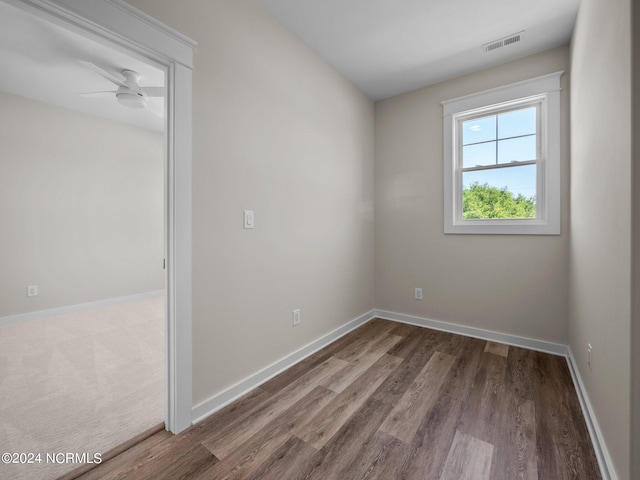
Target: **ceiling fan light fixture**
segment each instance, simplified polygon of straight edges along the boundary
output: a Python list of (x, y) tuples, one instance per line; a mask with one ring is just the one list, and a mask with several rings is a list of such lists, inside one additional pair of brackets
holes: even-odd
[(146, 108), (147, 104), (147, 100), (144, 94), (137, 92), (117, 92), (116, 95), (118, 102), (122, 105), (131, 108), (138, 109), (142, 109)]

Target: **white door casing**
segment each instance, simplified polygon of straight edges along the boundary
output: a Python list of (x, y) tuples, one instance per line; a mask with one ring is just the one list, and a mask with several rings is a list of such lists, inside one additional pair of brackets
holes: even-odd
[(166, 295), (165, 364), (166, 378), (165, 421), (167, 430), (177, 434), (191, 425), (192, 397), (192, 254), (191, 250), (192, 220), (191, 193), (192, 169), (192, 99), (193, 41), (131, 6), (122, 0), (0, 0), (113, 48), (134, 56), (165, 69), (167, 82), (165, 133), (165, 251), (166, 264), (165, 277)]

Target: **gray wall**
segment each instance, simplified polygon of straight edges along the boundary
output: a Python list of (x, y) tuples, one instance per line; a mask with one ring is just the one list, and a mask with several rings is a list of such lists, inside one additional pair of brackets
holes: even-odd
[[(192, 0), (178, 3), (172, 0), (137, 0), (131, 3), (197, 41), (194, 77), (193, 242), (193, 396), (196, 405), (373, 308), (373, 104), (329, 65), (284, 29), (252, 0)], [(255, 230), (242, 230), (243, 209), (255, 210)], [(292, 309), (301, 308), (302, 324), (292, 328)]]
[[(270, 18), (251, 0), (193, 0), (177, 3), (170, 0), (132, 0), (134, 5), (198, 41), (194, 82), (194, 403), (203, 401), (373, 307), (571, 345), (620, 478), (629, 478), (631, 261), (630, 104), (629, 0), (583, 0), (571, 54), (566, 46), (383, 101), (374, 105), (335, 71)], [(564, 69), (562, 84), (562, 236), (507, 236), (443, 235), (442, 116), (440, 101)], [(256, 229), (242, 230), (242, 209), (256, 210)], [(586, 342), (594, 344), (594, 370), (586, 366)], [(291, 328), (291, 309), (302, 308), (302, 325)], [(423, 287), (425, 300), (413, 300), (413, 287)], [(570, 141), (569, 96), (573, 99)], [(374, 224), (374, 141), (375, 145), (375, 229)]]
[[(376, 103), (375, 115), (376, 181), (375, 185), (376, 211), (376, 308), (532, 338), (562, 343), (567, 341), (567, 318), (568, 192), (569, 98), (568, 87), (569, 47), (561, 47), (513, 62), (461, 77)], [(562, 79), (562, 236), (481, 235), (444, 235), (443, 230), (443, 138), (442, 101), (565, 69)], [(414, 300), (414, 287), (424, 288), (424, 300)]]
[[(630, 0), (582, 0), (572, 43), (571, 125), (571, 229), (569, 342), (619, 478), (630, 479), (630, 390), (631, 248), (631, 65)], [(587, 364), (587, 342), (593, 345), (592, 369)]]
[[(0, 317), (148, 292), (163, 289), (163, 134), (90, 116), (0, 92), (0, 224), (2, 228), (0, 239)], [(26, 297), (26, 286), (35, 284), (39, 287), (38, 297)]]

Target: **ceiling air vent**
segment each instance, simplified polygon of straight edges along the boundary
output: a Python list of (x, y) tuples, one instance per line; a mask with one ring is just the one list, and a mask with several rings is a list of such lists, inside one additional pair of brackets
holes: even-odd
[(483, 48), (485, 53), (487, 53), (506, 46), (512, 45), (521, 41), (524, 39), (524, 31), (523, 31), (516, 34), (491, 42), (484, 44)]

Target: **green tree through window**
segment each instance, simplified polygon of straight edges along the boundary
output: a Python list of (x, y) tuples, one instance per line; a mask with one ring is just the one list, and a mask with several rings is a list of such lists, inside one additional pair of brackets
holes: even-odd
[(464, 220), (475, 219), (527, 218), (536, 218), (536, 202), (535, 197), (526, 197), (521, 194), (515, 195), (507, 189), (508, 187), (499, 188), (491, 186), (486, 183), (482, 184), (475, 182), (463, 189), (463, 216)]

